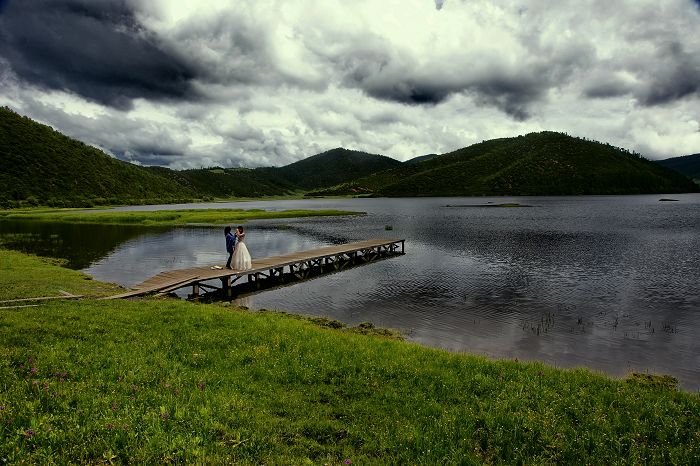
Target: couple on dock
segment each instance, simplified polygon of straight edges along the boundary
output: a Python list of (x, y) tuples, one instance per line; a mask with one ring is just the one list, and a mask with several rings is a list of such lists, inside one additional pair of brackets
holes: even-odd
[(242, 226), (238, 226), (233, 234), (230, 226), (226, 226), (224, 231), (226, 239), (226, 249), (229, 255), (226, 265), (226, 269), (247, 270), (252, 268), (252, 264), (251, 257), (244, 242), (245, 236)]

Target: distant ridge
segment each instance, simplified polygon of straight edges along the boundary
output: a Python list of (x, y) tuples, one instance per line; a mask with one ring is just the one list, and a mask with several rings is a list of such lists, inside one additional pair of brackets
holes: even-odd
[(692, 179), (698, 184), (700, 184), (700, 154), (693, 154), (691, 155), (676, 157), (655, 161), (661, 165), (679, 172)]
[(242, 168), (228, 168), (216, 167), (176, 171), (161, 167), (148, 168), (183, 185), (191, 187), (201, 194), (218, 197), (257, 197), (275, 195), (299, 194), (312, 189), (327, 187), (401, 165), (401, 163), (389, 157), (341, 148), (336, 148), (282, 167)]
[(312, 194), (361, 194), (387, 196), (448, 196), (622, 194), (693, 192), (699, 187), (679, 174), (630, 152), (610, 145), (553, 132), (540, 132), (517, 137), (489, 140), (418, 163), (408, 164), (328, 189), (316, 191)]
[(438, 156), (440, 154), (425, 154), (427, 155), (419, 156), (415, 157), (405, 161), (404, 163), (406, 164), (410, 164), (427, 161)]
[(173, 180), (182, 185), (190, 187), (203, 196), (222, 198), (249, 197), (280, 196), (301, 193), (301, 187), (277, 177), (272, 173), (268, 173), (259, 169), (239, 168), (228, 168), (216, 167), (197, 169), (191, 169), (178, 171), (163, 167), (147, 167), (148, 170)]
[(289, 165), (271, 170), (276, 176), (307, 189), (331, 186), (369, 175), (373, 173), (400, 166), (401, 162), (386, 156), (341, 148), (336, 148), (331, 150), (312, 156)]

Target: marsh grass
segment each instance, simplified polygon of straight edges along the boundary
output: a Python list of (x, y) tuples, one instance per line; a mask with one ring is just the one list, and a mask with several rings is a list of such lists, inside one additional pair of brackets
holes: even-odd
[(152, 226), (183, 225), (199, 224), (208, 225), (219, 225), (240, 223), (255, 219), (268, 219), (325, 216), (352, 215), (360, 215), (364, 213), (357, 212), (334, 210), (299, 210), (268, 211), (260, 209), (195, 209), (151, 211), (87, 211), (38, 209), (34, 210), (17, 211), (11, 210), (0, 211), (0, 219), (27, 220), (74, 223), (122, 224)]
[(48, 302), (40, 307), (0, 311), (0, 461), (12, 463), (81, 463), (344, 464), (450, 464), (510, 463), (515, 464), (571, 463), (576, 464), (693, 464), (700, 454), (700, 396), (677, 391), (672, 379), (655, 380), (654, 376), (615, 380), (584, 370), (560, 370), (537, 363), (498, 361), (436, 350), (377, 335), (370, 323), (351, 329), (328, 319), (307, 319), (274, 312), (250, 312), (231, 306), (194, 304), (176, 300), (107, 301)]

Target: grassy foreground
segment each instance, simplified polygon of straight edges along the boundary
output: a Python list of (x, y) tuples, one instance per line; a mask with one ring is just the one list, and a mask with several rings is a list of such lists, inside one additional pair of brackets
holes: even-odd
[[(42, 258), (15, 251), (0, 249), (0, 301), (29, 298), (33, 297), (60, 296), (62, 291), (75, 295), (98, 297), (116, 294), (122, 289), (116, 285), (95, 281), (90, 277), (78, 271), (60, 267), (61, 261), (57, 259)], [(0, 306), (11, 305), (7, 303), (0, 303)]]
[(0, 462), (53, 463), (130, 463), (185, 462), (224, 464), (411, 464), (552, 463), (600, 464), (633, 463), (697, 464), (700, 459), (700, 396), (673, 390), (663, 379), (638, 377), (617, 381), (583, 370), (563, 371), (537, 363), (497, 361), (429, 349), (393, 339), (359, 334), (348, 329), (327, 329), (308, 320), (271, 312), (252, 313), (224, 305), (199, 305), (178, 301), (82, 301), (52, 302), (34, 308), (0, 309)]
[(361, 212), (333, 210), (295, 210), (269, 211), (261, 209), (194, 209), (151, 211), (84, 211), (49, 209), (32, 209), (23, 211), (13, 210), (0, 211), (0, 219), (26, 220), (75, 223), (92, 223), (142, 225), (146, 226), (161, 225), (213, 224), (217, 225), (242, 223), (248, 220), (324, 216), (351, 215), (361, 215)]

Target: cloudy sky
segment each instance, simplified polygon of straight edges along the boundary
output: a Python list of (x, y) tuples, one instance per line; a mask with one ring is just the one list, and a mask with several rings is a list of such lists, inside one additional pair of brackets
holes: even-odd
[(626, 147), (653, 159), (700, 153), (700, 0), (313, 0), (196, 1), (174, 0), (0, 0), (0, 103), (124, 160), (179, 169), (204, 166), (280, 166), (338, 146), (391, 156), (400, 160), (430, 153), (443, 153), (488, 139), (544, 130), (561, 131)]

